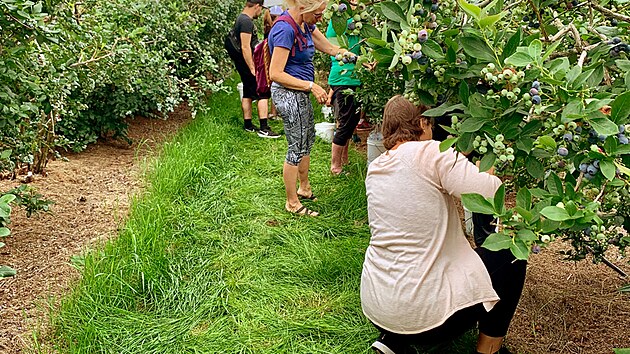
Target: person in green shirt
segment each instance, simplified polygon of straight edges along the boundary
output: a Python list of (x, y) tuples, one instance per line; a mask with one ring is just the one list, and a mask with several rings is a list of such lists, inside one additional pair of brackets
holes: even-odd
[[(353, 94), (354, 90), (361, 85), (360, 80), (354, 75), (355, 65), (353, 61), (341, 64), (335, 57), (332, 57), (332, 63), (328, 81), (330, 87), (327, 104), (332, 106), (338, 125), (332, 144), (331, 157), (331, 165), (330, 170), (333, 175), (340, 175), (343, 171), (343, 164), (348, 162), (348, 145), (353, 133), (359, 122), (361, 114), (359, 105)], [(357, 35), (347, 35), (349, 48), (351, 52), (358, 56), (360, 53), (360, 37)], [(326, 38), (335, 38), (336, 34), (330, 20), (326, 33)], [(350, 1), (352, 7), (357, 6), (357, 0)], [(348, 23), (352, 22), (351, 18)]]

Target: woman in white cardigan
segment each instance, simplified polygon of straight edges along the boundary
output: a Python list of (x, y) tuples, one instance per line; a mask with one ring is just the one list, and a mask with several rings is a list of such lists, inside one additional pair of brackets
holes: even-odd
[(494, 175), (479, 172), (477, 167), (452, 149), (439, 153), (439, 142), (432, 141), (432, 121), (421, 116), (419, 109), (402, 96), (394, 96), (385, 107), (382, 129), (386, 151), (370, 164), (366, 180), (371, 241), (366, 253), (361, 282), (361, 300), (364, 313), (381, 332), (381, 336), (372, 346), (376, 352), (386, 354), (404, 353), (411, 344), (434, 344), (452, 339), (479, 323), (478, 353), (503, 353), (507, 350), (501, 347), (517, 305), (524, 283), (526, 262), (515, 261), (509, 250), (494, 252), (481, 248), (474, 250), (464, 235), (454, 197), (459, 198), (466, 193), (478, 193), (487, 197), (493, 195), (502, 182)]

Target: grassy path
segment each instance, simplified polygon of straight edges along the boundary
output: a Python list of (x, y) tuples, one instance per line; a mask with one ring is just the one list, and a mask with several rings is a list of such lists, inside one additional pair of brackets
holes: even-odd
[[(284, 139), (262, 139), (241, 129), (238, 98), (233, 94), (215, 94), (209, 103), (212, 112), (196, 119), (171, 142), (165, 145), (162, 153), (146, 173), (147, 192), (135, 199), (129, 219), (117, 240), (85, 257), (82, 279), (54, 317), (55, 340), (61, 352), (83, 353), (367, 353), (376, 331), (361, 314), (358, 290), (363, 254), (369, 240), (364, 183), (365, 160), (357, 154), (351, 154), (352, 172), (351, 177), (333, 178), (328, 173), (329, 145), (318, 140), (313, 152), (312, 184), (320, 200), (308, 205), (323, 214), (317, 218), (297, 217), (283, 211), (284, 193), (281, 176), (286, 144)], [(274, 128), (280, 130), (281, 122), (272, 122)]]

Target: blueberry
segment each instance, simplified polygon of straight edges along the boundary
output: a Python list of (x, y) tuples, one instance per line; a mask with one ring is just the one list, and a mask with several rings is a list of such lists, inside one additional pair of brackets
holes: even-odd
[(431, 10), (432, 11), (434, 12), (438, 10), (439, 6), (439, 4), (435, 3), (433, 5), (432, 3)]
[(611, 41), (612, 44), (617, 44), (621, 43), (621, 39), (618, 37), (614, 37)]
[(540, 23), (539, 22), (535, 22), (531, 27), (536, 29), (540, 27)]
[(413, 60), (414, 59), (417, 60), (421, 58), (422, 56), (422, 52), (418, 51), (414, 52), (413, 52), (411, 56)]
[(572, 133), (568, 132), (563, 135), (563, 140), (567, 141), (568, 142), (572, 141), (573, 140), (573, 136)]
[(592, 164), (596, 169), (599, 169), (600, 161), (598, 160), (594, 160)]
[(605, 141), (606, 137), (605, 135), (599, 135), (598, 138), (600, 141)]
[(575, 128), (575, 132), (579, 134), (582, 132), (582, 127), (579, 126)]
[(534, 88), (538, 90), (539, 88), (540, 90), (540, 82), (536, 80), (532, 82), (532, 88)]
[(522, 21), (525, 22), (529, 22), (530, 18), (529, 20), (529, 16), (525, 15), (524, 17), (523, 15)]
[(434, 70), (430, 67), (427, 67), (425, 71), (425, 73), (429, 75), (433, 74)]
[(592, 137), (596, 137), (598, 136), (597, 132), (593, 129), (592, 128), (589, 132), (589, 136)]
[(581, 163), (579, 166), (579, 168), (580, 172), (585, 173), (587, 172), (587, 167), (590, 166), (586, 163)]
[(537, 254), (541, 252), (541, 247), (537, 244), (533, 244), (535, 245), (532, 245), (531, 249), (532, 253)]
[(625, 125), (621, 124), (619, 126), (619, 133), (624, 133), (625, 131)]
[(356, 27), (356, 23), (354, 22), (349, 22), (347, 26), (348, 30), (354, 30)]
[(578, 1), (576, 0), (574, 0), (570, 3), (574, 6), (578, 6)]
[(610, 22), (612, 24), (610, 25), (614, 27), (618, 25), (618, 21), (617, 20), (613, 18)]
[(587, 166), (587, 174), (593, 176), (597, 173), (598, 169), (592, 164), (591, 164)]
[(413, 14), (416, 16), (422, 16), (422, 18), (425, 14), (425, 10), (423, 9), (421, 9), (417, 11)]
[(529, 93), (530, 93), (531, 96), (535, 96), (540, 94), (539, 93), (538, 89), (534, 88), (531, 88)]
[(528, 23), (528, 25), (529, 27), (534, 28), (535, 22), (531, 21)]
[(428, 58), (426, 57), (422, 57), (418, 59), (418, 63), (421, 65), (424, 65), (428, 63)]
[(563, 156), (563, 157), (568, 155), (569, 152), (567, 148), (563, 147), (559, 147), (557, 151), (558, 155)]
[(592, 230), (591, 231), (591, 227), (586, 227), (588, 228), (584, 229), (584, 233), (587, 235), (590, 235)]
[(347, 9), (347, 5), (345, 3), (341, 3), (340, 5), (339, 3), (338, 10), (340, 12), (345, 12)]
[(627, 145), (629, 143), (629, 139), (625, 135), (621, 135), (620, 137), (619, 135), (619, 142), (624, 145)]
[(538, 95), (536, 95), (532, 97), (532, 102), (535, 104), (540, 104), (541, 102), (541, 97)]

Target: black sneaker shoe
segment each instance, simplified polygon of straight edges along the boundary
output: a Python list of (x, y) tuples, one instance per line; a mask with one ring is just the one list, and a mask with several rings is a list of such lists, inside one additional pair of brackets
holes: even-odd
[(273, 138), (273, 139), (281, 137), (280, 136), (280, 135), (272, 131), (270, 127), (266, 127), (258, 131), (258, 136), (264, 138)]
[(251, 125), (253, 126), (245, 127), (244, 126), (244, 130), (247, 132), (255, 133), (259, 132), (258, 126), (257, 128), (255, 125)]

